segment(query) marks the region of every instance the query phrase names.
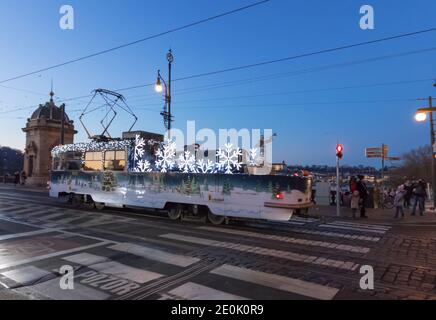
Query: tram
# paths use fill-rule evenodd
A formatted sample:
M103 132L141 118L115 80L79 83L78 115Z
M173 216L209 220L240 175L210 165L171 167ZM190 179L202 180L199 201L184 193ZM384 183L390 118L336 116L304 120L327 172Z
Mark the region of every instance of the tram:
M164 144L163 140L144 132L138 132L122 138L59 146L52 149L52 167L50 173L50 197L68 197L72 204L91 203L98 209L132 207L147 208L166 212L171 219L175 220L187 217L198 217L209 221L214 224L220 224L230 219L248 219L278 221L288 221L298 210L307 210L311 205L312 180L310 176L301 174L297 175L281 171L268 174L257 174L249 164L239 161L243 153L229 145L216 153L217 161L198 159L188 151L184 151L177 155L175 145L170 141Z

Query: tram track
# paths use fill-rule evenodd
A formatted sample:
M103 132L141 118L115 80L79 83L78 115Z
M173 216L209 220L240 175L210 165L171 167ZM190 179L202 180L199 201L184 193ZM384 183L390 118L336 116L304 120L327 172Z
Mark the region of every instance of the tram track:
M208 246L201 248L194 246L173 241L144 236L130 234L108 230L100 227L93 227L89 228L75 229L74 234L88 237L88 233L96 233L122 237L134 240L151 242L160 245L170 246L203 256L207 263L193 270L190 275L182 272L173 276L169 279L167 278L156 284L152 283L139 292L139 290L133 299L145 299L157 294L163 290L167 289L208 270L216 264L218 265L229 262L225 257L217 258L212 257L216 254L216 249ZM185 226L194 228L184 229L180 228L180 222L176 222L165 216L159 216L159 213L143 213L129 212L129 209L123 210L118 210L106 209L102 211L98 211L90 208L73 208L69 205L51 201L48 203L46 198L38 195L32 195L29 197L23 195L17 196L0 194L0 204L2 199L8 200L8 202L17 201L17 202L24 201L37 204L48 205L80 211L128 217L152 218L155 222L144 219L125 223L128 224L143 225L150 228L156 227L175 232L187 230L195 235L202 236L206 235L195 228L196 224L190 223L181 223ZM301 274L308 273L315 277L324 277L334 283L339 283L344 285L354 283L357 288L360 277L358 270L353 273L338 273L328 268L318 268L306 264L303 271L301 265L290 263L286 263L286 272L289 274ZM412 267L418 270L425 271L432 270L428 266L422 266L412 265L395 261L389 261L381 257L371 257L370 260L363 258L359 261L361 264L366 263L370 265L388 267L392 264L399 267ZM422 294L423 292L412 288L408 285L394 284L390 284L377 279L375 285L377 290L386 291L393 291L397 290L409 295ZM257 260L261 263L268 261L271 266L279 268L283 266L279 260L265 258L254 255L248 255L248 260ZM256 227L250 226L230 225L236 230L252 230ZM233 241L241 240L241 238L234 236L231 237L225 236L221 238ZM435 292L427 292L426 295L435 296ZM321 250L311 250L312 253L321 253ZM213 263L207 262L208 257L214 259ZM286 226L286 231L292 231L292 227ZM243 237L243 241L256 241ZM376 277L382 279L384 275L379 275ZM100 236L100 240L104 240L105 236ZM164 288L158 287L160 283ZM268 230L275 231L273 228ZM221 251L225 252L226 248Z

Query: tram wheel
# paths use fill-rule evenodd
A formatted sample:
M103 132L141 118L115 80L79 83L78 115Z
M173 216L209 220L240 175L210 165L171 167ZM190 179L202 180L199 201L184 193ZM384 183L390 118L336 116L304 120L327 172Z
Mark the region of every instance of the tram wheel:
M99 202L94 202L94 207L98 210L103 210L105 207L105 203Z
M73 195L71 201L72 206L77 208L81 206L83 202L83 197L80 195Z
M217 225L222 225L226 218L225 216L220 216L216 215L209 211L208 214L208 219L212 224Z
M183 210L183 209L181 205L176 205L178 206L173 207L168 210L168 217L172 220L179 220L181 217Z

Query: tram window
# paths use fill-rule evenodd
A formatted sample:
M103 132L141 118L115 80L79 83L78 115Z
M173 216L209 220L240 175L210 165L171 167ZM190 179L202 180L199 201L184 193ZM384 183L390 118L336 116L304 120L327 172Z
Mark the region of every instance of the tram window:
M126 163L125 155L125 151L106 151L105 154L105 164L104 166L106 170L120 171L124 171Z
M64 162L62 158L56 157L54 159L53 157L53 161L52 170L54 171L58 171L62 170L63 165L63 161Z
M102 153L100 152L87 152L85 155L85 161L83 169L86 171L100 171L103 169L102 162Z
M53 159L53 163L52 170L55 171L60 171L69 170L71 171L80 170L82 162L82 154L79 152L68 152L66 153L61 155Z

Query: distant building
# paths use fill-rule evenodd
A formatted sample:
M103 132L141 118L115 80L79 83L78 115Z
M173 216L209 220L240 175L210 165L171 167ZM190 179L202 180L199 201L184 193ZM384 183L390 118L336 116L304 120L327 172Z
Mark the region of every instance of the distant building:
M16 172L22 170L23 166L23 162L24 156L22 151L14 149L8 147L4 147L0 146L0 180L1 182L4 175L12 175Z
M26 141L24 163L24 171L28 177L27 184L34 185L45 185L49 179L49 172L51 164L51 150L56 146L61 144L62 110L60 107L56 106L53 100L54 92L50 91L50 101L38 107L33 113L31 117L27 120L26 127L22 129L26 134ZM69 120L68 116L64 112L64 144L73 144L74 136L77 133L74 129L73 121Z

